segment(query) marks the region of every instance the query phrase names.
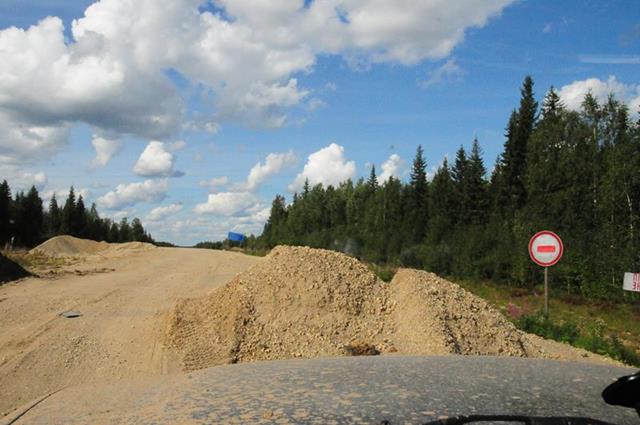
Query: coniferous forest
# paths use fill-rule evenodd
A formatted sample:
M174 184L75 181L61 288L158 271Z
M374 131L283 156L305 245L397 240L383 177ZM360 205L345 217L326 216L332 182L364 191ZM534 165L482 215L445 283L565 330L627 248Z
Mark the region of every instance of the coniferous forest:
M107 218L101 218L94 203L90 208L86 208L82 195L76 197L74 188L71 187L67 198L63 205L59 205L54 193L46 210L43 205L43 201L34 185L27 193L18 192L12 197L11 188L5 179L0 185L0 249L10 243L14 247L30 248L35 246L47 239L59 235L70 235L81 238L111 242L128 242L133 241L154 242L151 236L147 233L139 219L135 217L130 224L125 217L119 223Z
M543 270L530 261L527 250L528 241L537 230L553 230L563 238L565 249L563 259L549 271L554 288L591 298L629 300L636 297L621 290L623 272L640 272L640 122L634 122L626 105L612 96L600 103L590 94L585 97L580 111L567 110L552 86L538 104L531 77L526 77L522 85L520 103L512 112L506 124L504 149L489 172L478 140L460 148L450 161L444 160L432 179L427 180L427 162L440 160L425 158L422 148L418 146L407 183L392 177L380 183L373 167L367 180L344 181L338 187L307 184L289 203L280 194L273 200L270 216L260 237L249 239L249 248L266 249L279 244L305 245L344 251L370 262L422 268L444 275L462 278L485 279L520 286L532 286L541 282Z

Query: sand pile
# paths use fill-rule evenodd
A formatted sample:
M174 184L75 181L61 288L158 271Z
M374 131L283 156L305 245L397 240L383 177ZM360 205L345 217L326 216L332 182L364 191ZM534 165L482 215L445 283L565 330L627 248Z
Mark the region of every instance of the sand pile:
M109 248L109 244L105 242L98 242L91 240L78 238L67 235L62 235L51 238L31 250L30 253L41 253L50 256L71 256L94 255Z
M125 255L133 252L150 250L156 248L152 244L140 242L131 242L118 244L103 242L99 242L87 239L82 239L67 235L62 235L51 238L33 249L29 253L40 253L48 256L57 257L81 257L94 255L107 256L116 256Z
M0 284L8 282L22 278L30 276L31 274L18 264L1 254L0 255Z
M478 354L540 357L545 355L527 337L485 302L454 284L429 273L406 269L400 270L391 283L382 282L357 260L336 252L299 247L279 246L258 264L204 298L180 300L169 318L168 341L182 358L185 369L191 370L227 363L286 358L385 353L420 354Z

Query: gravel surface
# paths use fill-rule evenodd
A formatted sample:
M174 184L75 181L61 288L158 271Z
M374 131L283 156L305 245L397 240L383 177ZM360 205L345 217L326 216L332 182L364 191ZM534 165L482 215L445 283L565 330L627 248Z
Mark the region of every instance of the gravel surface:
M522 358L461 356L440 357L388 356L292 360L221 366L190 373L103 385L79 386L53 394L25 414L16 424L81 424L94 423L127 424L379 424L385 419L391 424L418 424L448 416L479 414L511 414L545 416L585 416L622 425L639 423L634 410L606 405L599 396L603 388L620 376L632 373L633 369L587 364Z

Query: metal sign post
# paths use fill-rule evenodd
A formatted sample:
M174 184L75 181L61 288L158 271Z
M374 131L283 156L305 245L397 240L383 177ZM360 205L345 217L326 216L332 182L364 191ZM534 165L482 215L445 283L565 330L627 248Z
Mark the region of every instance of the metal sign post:
M564 247L562 241L558 235L550 231L545 230L537 233L532 237L529 243L529 254L532 260L537 264L544 267L544 290L545 294L544 307L544 315L548 316L548 268L554 265L559 261L563 254Z

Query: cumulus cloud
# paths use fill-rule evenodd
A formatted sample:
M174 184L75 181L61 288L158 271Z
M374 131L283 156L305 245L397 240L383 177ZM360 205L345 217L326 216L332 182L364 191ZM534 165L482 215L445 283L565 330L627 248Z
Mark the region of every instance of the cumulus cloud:
M48 182L48 176L43 172L33 172L25 171L16 166L10 165L0 165L0 183L3 179L7 180L14 194L20 190L27 191L34 185L38 191L42 191L46 186Z
M605 102L611 93L619 100L626 103L629 107L631 113L636 114L640 111L640 84L626 84L617 80L615 76L609 76L606 82L597 78L590 78L585 80L575 81L561 88L558 93L564 105L571 110L579 110L586 94L590 92L600 102Z
M302 172L297 175L293 182L289 186L290 191L300 190L307 179L311 185L321 183L326 186L329 185L336 185L350 178L354 177L356 170L355 162L347 160L344 153L344 147L334 143L313 153L309 156Z
M246 185L246 189L250 191L254 190L268 178L273 175L281 171L285 166L294 164L296 161L296 157L292 150L286 153L270 153L266 158L264 164L258 163L253 167L251 169L247 178Z
M393 154L384 162L383 162L381 167L383 171L378 178L381 183L386 181L392 176L396 178L400 178L406 167L406 162L397 154Z
M164 200L169 187L167 179L159 180L147 180L143 182L118 185L115 190L107 193L98 199L97 202L100 206L110 209L119 209L137 204L141 202L152 203Z
M158 221L163 219L171 215L175 214L183 209L183 204L175 203L167 206L158 207L151 210L147 216L147 220L154 221Z
M208 214L225 215L229 216L242 214L251 208L256 206L259 202L258 198L253 194L249 192L222 192L214 194L209 194L207 202L195 205L194 212L201 214Z
M287 124L287 109L305 104L310 92L298 86L295 75L313 70L317 56L330 54L342 56L349 63L395 63L413 65L423 60L445 58L463 39L467 28L484 26L490 18L498 14L514 0L431 0L427 1L333 0L315 1L304 7L293 1L219 0L214 4L225 13L200 10L203 0L165 0L159 8L155 0L101 0L89 6L82 17L72 22L70 36L66 39L62 19L49 17L27 29L9 28L0 31L0 143L3 161L24 161L46 156L42 149L54 151L62 146L68 138L68 127L79 121L114 134L130 134L141 138L164 140L185 126L186 95L166 70L208 93L212 93L214 117L203 119L197 127L207 126L214 132L221 121L231 120L252 126L278 127ZM29 140L26 146L19 146L23 139Z
M179 171L174 170L174 165L175 159L174 155L167 151L163 142L151 141L146 147L138 159L133 169L134 173L140 176L151 177L179 177L185 174Z
M208 188L210 192L215 192L220 188L225 186L230 182L227 176L223 176L221 177L215 177L209 180L203 180L199 182L199 186Z
M456 81L460 80L464 74L464 72L460 66L456 62L454 58L448 60L442 65L430 73L427 79L419 82L420 86L425 89L445 82Z
M105 167L111 159L120 149L122 144L119 140L108 139L94 135L92 139L92 144L96 153L93 163L96 166Z

